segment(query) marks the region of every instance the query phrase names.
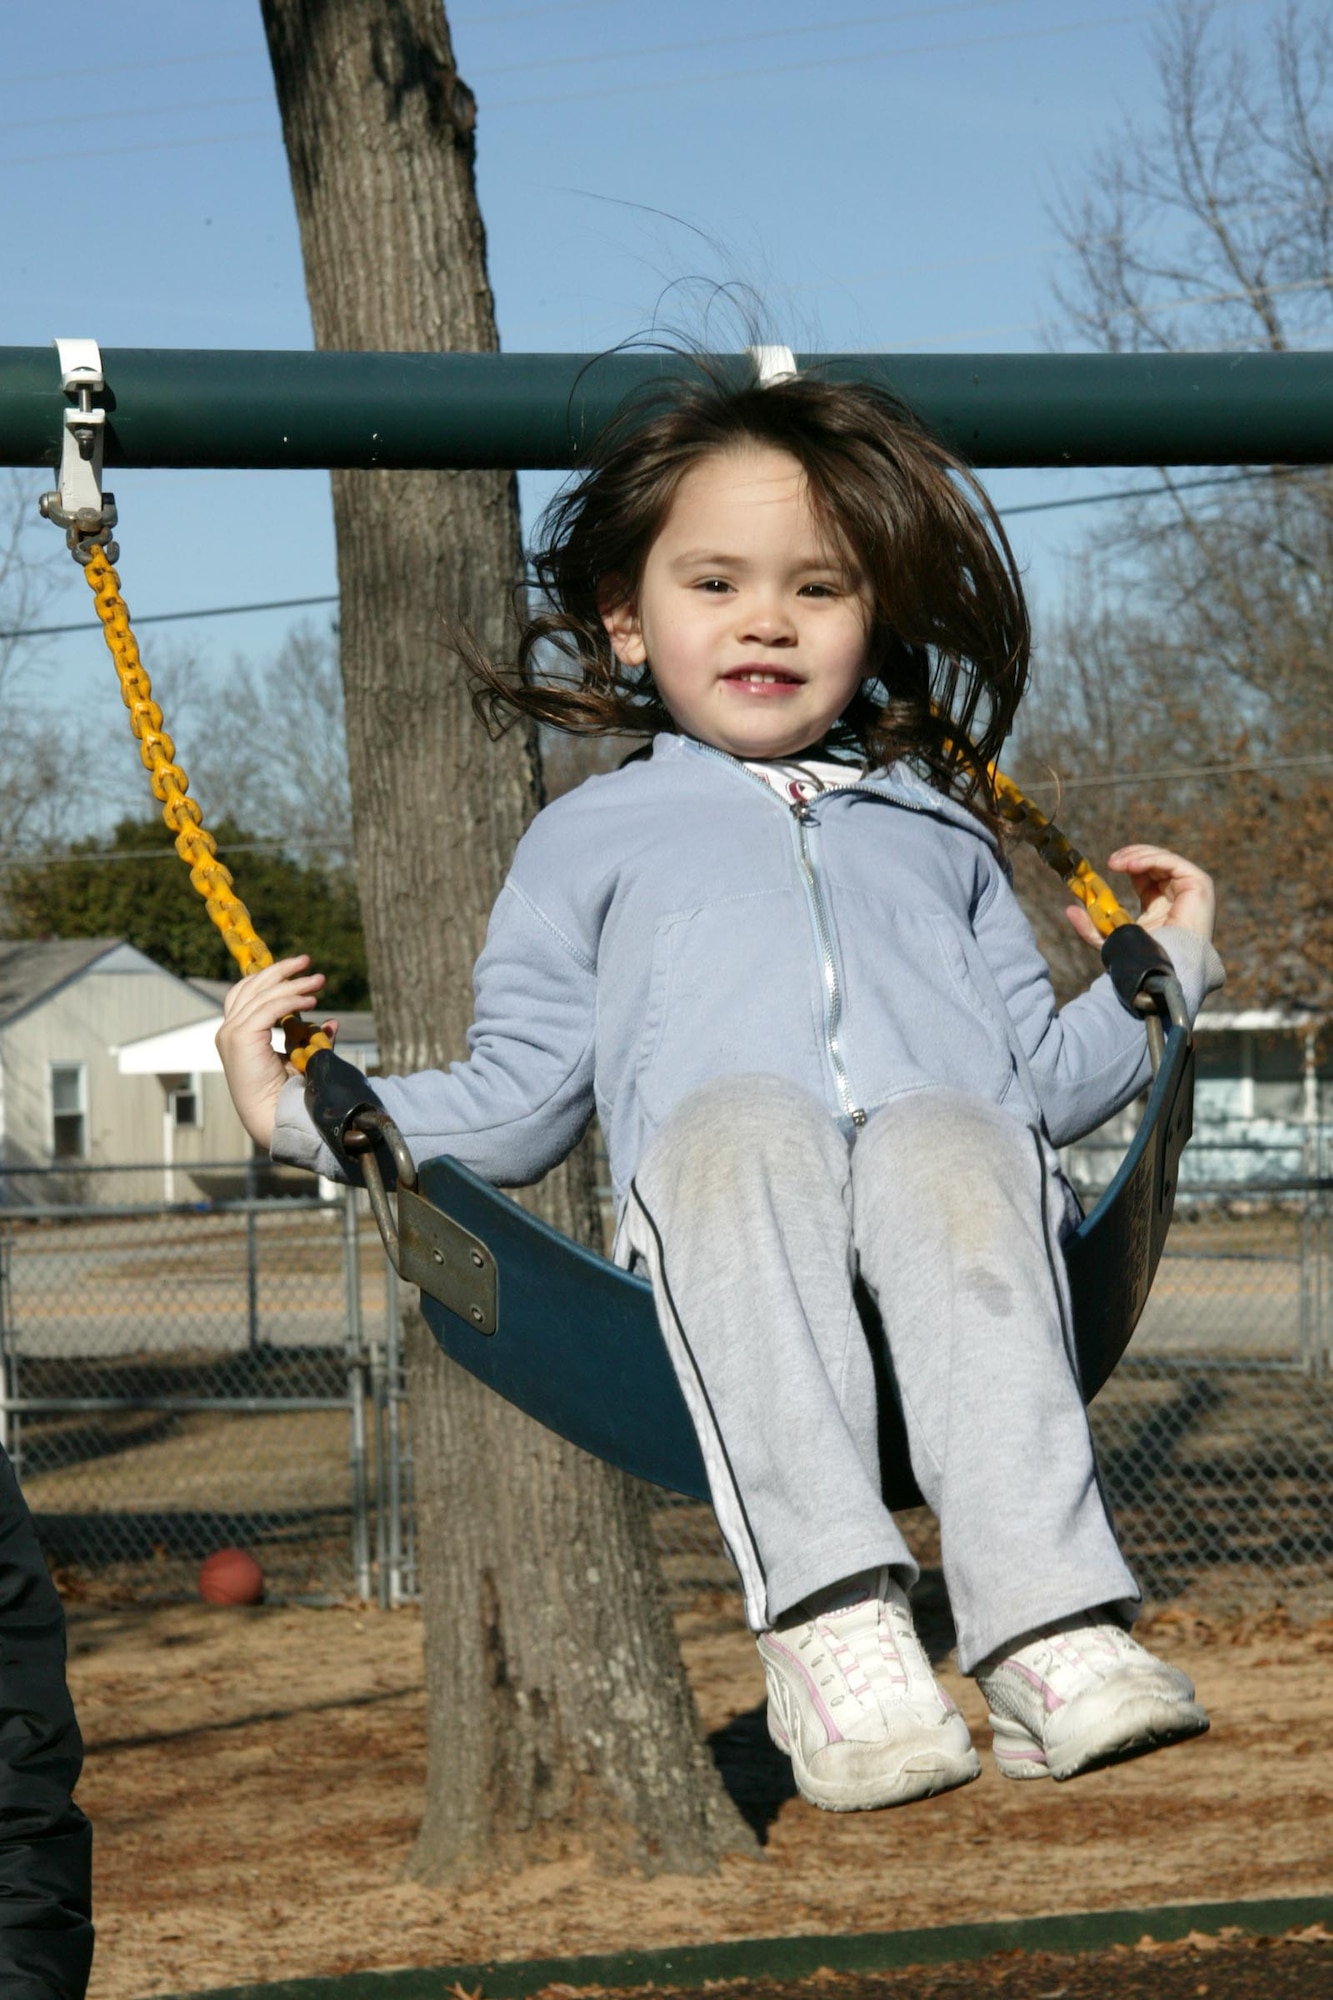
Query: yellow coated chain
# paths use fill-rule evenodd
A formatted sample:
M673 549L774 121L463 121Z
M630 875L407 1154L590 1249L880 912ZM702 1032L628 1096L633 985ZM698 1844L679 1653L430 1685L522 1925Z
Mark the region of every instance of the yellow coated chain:
M232 874L218 858L216 841L203 825L201 807L188 793L188 777L175 760L175 744L163 728L163 717L133 634L118 575L99 544L94 546L84 568L145 768L180 857L189 868L191 883L205 902L207 912L244 975L273 963L273 955L256 931L248 909L234 889ZM301 1071L316 1047L332 1047L328 1037L294 1015L282 1023L288 1042L288 1059Z
M990 773L1001 815L1058 875L1085 908L1102 937L1133 921L1105 882L1053 822L1030 801L1013 782L992 765Z

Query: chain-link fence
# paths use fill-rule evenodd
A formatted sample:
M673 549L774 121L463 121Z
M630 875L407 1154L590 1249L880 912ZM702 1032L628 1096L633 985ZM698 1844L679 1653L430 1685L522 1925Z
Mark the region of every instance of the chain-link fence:
M387 1562L387 1519L376 1519L374 1439L396 1343L378 1240L354 1201L304 1193L259 1195L255 1168L215 1169L244 1191L215 1203L180 1204L117 1199L144 1191L144 1168L88 1170L76 1191L102 1200L47 1199L70 1192L56 1176L24 1175L21 1204L0 1211L0 1427L53 1564L151 1595L192 1591L199 1561L221 1546L245 1546L259 1558L273 1595L369 1594L377 1540Z
M1224 1609L1282 1604L1292 1612L1325 1615L1333 1608L1333 1258L1333 1181L1323 1169L1330 1132L1307 1132L1300 1147L1269 1148L1251 1138L1202 1136L1188 1148L1175 1221L1150 1299L1126 1357L1093 1406L1092 1419L1104 1475L1127 1549L1149 1599L1204 1598ZM1118 1150L1083 1147L1069 1163L1088 1201L1118 1164Z
M0 1422L52 1561L147 1595L191 1592L199 1561L218 1546L243 1545L260 1557L272 1595L374 1595L387 1606L417 1594L410 1453L394 1275L388 1270L361 1197L245 1194L204 1207L33 1200L0 1214ZM1092 1412L1104 1473L1130 1558L1151 1600L1204 1599L1221 1607L1329 1611L1333 1525L1328 1505L1333 1457L1333 1181L1317 1175L1264 1176L1252 1159L1242 1179L1208 1183L1201 1170L1202 1148L1135 1342ZM665 1568L678 1603L735 1587L709 1509L660 1494L654 1514ZM1119 1156L1087 1150L1072 1165L1088 1193ZM927 1562L937 1557L930 1523L919 1516L910 1527Z

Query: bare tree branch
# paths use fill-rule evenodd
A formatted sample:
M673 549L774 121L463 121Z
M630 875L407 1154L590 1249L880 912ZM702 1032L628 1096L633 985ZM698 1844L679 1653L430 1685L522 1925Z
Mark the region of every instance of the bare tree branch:
M1016 755L1028 772L1103 778L1104 790L1078 792L1078 836L1095 852L1138 832L1183 847L1227 877L1223 940L1240 994L1251 998L1333 998L1333 909L1308 894L1299 860L1313 829L1329 825L1333 789L1294 760L1333 746L1333 473L1273 467L1271 475L1198 496L1161 471L1162 498L1120 507L1097 527L1064 610L1046 635L1043 699L1028 710ZM1297 349L1325 337L1333 271L1333 25L1325 11L1290 4L1270 20L1261 60L1225 39L1218 14L1200 0L1176 0L1156 38L1158 107L1143 124L1128 122L1096 155L1080 189L1061 193L1057 218L1071 261L1057 292L1072 336L1098 348L1147 352L1206 348ZM1271 767L1249 776L1139 787L1134 774L1169 765L1225 764L1229 758ZM1048 912L1037 919L1061 964Z

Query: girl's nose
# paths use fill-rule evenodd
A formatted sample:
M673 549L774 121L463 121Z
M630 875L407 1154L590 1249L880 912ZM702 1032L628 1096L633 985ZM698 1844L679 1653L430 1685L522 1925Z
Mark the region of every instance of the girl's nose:
M744 607L742 618L742 637L768 646L794 645L796 638L795 624L785 606L774 600L758 600Z

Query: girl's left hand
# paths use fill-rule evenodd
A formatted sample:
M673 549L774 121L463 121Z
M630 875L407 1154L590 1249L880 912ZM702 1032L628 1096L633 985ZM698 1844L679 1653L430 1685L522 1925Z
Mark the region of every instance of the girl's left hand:
M1145 930L1154 930L1168 923L1178 925L1211 942L1217 905L1213 881L1201 868L1174 852L1146 844L1135 844L1118 849L1108 857L1108 866L1128 873L1141 907L1137 920ZM1097 948L1103 942L1086 912L1080 906L1066 911L1072 926L1085 941Z

